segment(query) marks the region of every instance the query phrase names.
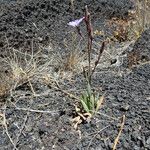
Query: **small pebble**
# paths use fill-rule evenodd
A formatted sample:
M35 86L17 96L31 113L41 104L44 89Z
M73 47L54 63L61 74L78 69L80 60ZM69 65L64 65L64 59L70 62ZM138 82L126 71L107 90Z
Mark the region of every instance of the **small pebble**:
M150 145L150 137L149 137L146 142L146 144Z
M128 111L130 106L128 105L124 105L119 109L122 111Z

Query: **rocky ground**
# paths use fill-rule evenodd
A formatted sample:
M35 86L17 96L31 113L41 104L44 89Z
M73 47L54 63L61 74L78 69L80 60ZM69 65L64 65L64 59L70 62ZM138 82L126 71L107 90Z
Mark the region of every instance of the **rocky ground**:
M117 145L117 150L149 150L150 144L150 108L149 110L150 98L150 28L143 32L140 38L136 41L127 39L121 36L116 42L115 35L112 36L114 26L110 27L108 23L112 22L112 18L116 18L127 21L131 19L128 12L134 10L135 4L129 0L90 0L74 1L74 8L72 8L71 1L67 0L31 0L7 1L0 0L0 55L2 61L8 54L12 60L13 57L17 61L16 57L21 54L26 52L30 54L40 51L40 55L37 59L42 59L38 65L38 72L27 82L19 82L17 86L12 80L14 77L9 77L9 69L12 71L10 66L2 63L0 72L2 77L0 83L0 149L5 150L17 149L21 150L107 150L112 149L116 138L118 134L122 120L122 116L125 115L125 120L122 132ZM93 52L92 56L93 60L97 54L96 48L98 48L102 40L107 39L112 40L107 45L98 67L93 76L92 82L92 86L95 91L101 95L104 94L105 99L101 108L97 114L89 121L84 120L78 126L76 130L73 126L72 119L77 116L75 109L75 105L79 105L77 99L70 95L69 92L77 97L81 95L85 88L85 84L81 69L73 70L73 73L69 71L65 71L61 68L63 65L61 58L73 49L72 38L71 34L74 30L66 24L74 18L79 18L83 16L85 4L91 13L95 34ZM46 69L44 64L43 58L51 62ZM81 48L83 55L85 47L85 42L83 41ZM85 34L84 24L82 22L81 27L81 31ZM22 64L30 67L33 61ZM8 93L3 94L6 89L12 89ZM51 59L52 54L60 57ZM65 42L70 43L69 47L65 46ZM100 34L101 30L105 34ZM24 73L20 76L25 77ZM82 61L82 65L86 62ZM54 82L57 81L59 85ZM6 59L10 62L10 59Z

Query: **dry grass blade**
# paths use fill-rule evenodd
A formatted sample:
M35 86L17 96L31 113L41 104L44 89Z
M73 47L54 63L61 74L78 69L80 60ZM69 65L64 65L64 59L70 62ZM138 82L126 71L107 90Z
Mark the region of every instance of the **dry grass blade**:
M31 54L26 52L22 52L18 50L12 49L11 48L11 52L8 51L7 55L1 59L1 61L3 65L4 67L5 65L10 75L10 79L7 81L11 81L11 87L9 87L9 89L14 90L18 87L26 83L28 83L34 95L36 95L36 94L31 83L32 83L31 81L35 79L39 79L44 73L46 74L52 68L48 67L51 65L51 61L53 60L49 60L46 56L46 59L43 54L42 56L40 49L38 52L34 53L33 52L33 47L32 50ZM3 87L5 86L2 86L2 88L0 83L0 95L3 95L5 89ZM49 70L46 68L50 68ZM1 83L1 80L0 82ZM6 90L7 92L7 89Z
M122 121L119 132L114 142L113 149L114 150L116 149L117 144L119 140L119 136L120 137L124 126L125 120L125 115L123 115L122 120Z
M52 114L52 115L55 114L59 114L59 110L50 111L48 110L39 110L28 108L22 108L18 107L12 102L10 103L13 105L16 110L25 111L30 112L39 113Z
M99 110L104 100L104 96L101 96L99 100L97 102L96 109L96 113L98 110L98 108Z
M82 52L82 50L83 50L85 46L80 46L83 45L83 41L82 39L78 39L77 33L73 32L72 31L70 40L68 43L65 39L64 41L64 45L67 51L68 51L67 55L63 58L60 59L59 62L61 64L60 68L62 68L62 70L66 71L70 71L77 72L81 71L82 66L82 62L83 62L85 56Z
M66 58L66 61L64 63L64 70L67 70L72 71L78 68L79 64L82 60L84 58L81 57L81 53L80 53L76 50L71 52L70 53Z
M28 53L22 53L13 49L13 53L9 54L8 55L7 57L3 58L3 62L7 65L11 73L11 77L13 82L14 82L14 89L21 84L28 82L28 80L34 76L37 70L37 65L38 63L35 57L35 56L27 54Z

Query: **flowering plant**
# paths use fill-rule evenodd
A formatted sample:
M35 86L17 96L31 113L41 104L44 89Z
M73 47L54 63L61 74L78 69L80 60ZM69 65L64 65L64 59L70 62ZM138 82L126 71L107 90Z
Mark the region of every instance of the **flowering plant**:
M68 23L68 25L72 26L73 27L78 27L80 23L84 20L85 17L81 17L83 18L77 19Z
M84 21L86 26L87 34L87 48L88 64L88 68L86 71L84 67L83 70L83 74L86 80L87 84L86 90L85 93L83 93L81 98L80 101L83 108L85 112L90 113L91 115L96 113L101 105L103 100L103 97L99 98L95 97L95 95L92 91L91 86L91 78L99 62L101 56L104 50L105 44L105 42L103 42L101 48L100 48L97 60L95 61L95 65L93 69L91 66L91 57L93 41L93 28L91 22L91 16L88 10L87 6L85 6L85 16L79 19L77 19L68 23L69 26L76 27L77 29L78 34L83 38L83 37L80 30L79 26L82 21Z

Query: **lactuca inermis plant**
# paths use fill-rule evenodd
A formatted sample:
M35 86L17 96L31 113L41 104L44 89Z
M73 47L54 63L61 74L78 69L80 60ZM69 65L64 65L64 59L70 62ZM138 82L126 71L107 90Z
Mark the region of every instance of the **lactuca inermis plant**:
M83 37L80 31L80 30L79 26L82 21L84 21L86 25L86 27L88 38L87 44L88 54L88 71L87 73L84 69L83 72L84 70L84 75L86 79L86 80L90 85L91 83L91 77L93 74L99 62L101 56L104 50L105 44L105 42L103 42L101 47L99 53L97 60L95 61L95 65L93 71L91 68L91 54L92 50L93 38L93 28L91 22L91 16L88 10L87 6L85 6L85 16L79 19L77 19L68 23L68 25L73 26L71 27L76 27L79 35L82 37Z
M87 6L85 6L85 16L79 19L70 22L67 24L73 27L76 27L79 35L82 37L83 37L80 31L79 25L83 20L85 22L88 39L87 44L88 62L88 68L87 72L83 67L83 74L85 78L87 83L86 91L83 95L82 93L81 102L81 103L85 112L87 112L93 114L93 113L98 111L98 107L99 108L101 104L101 100L95 97L95 94L92 93L91 86L91 78L99 62L101 56L104 50L105 44L105 42L103 42L101 48L100 48L97 60L95 61L95 65L93 69L91 67L91 55L92 51L93 37L93 28L91 22L91 16L88 10Z

